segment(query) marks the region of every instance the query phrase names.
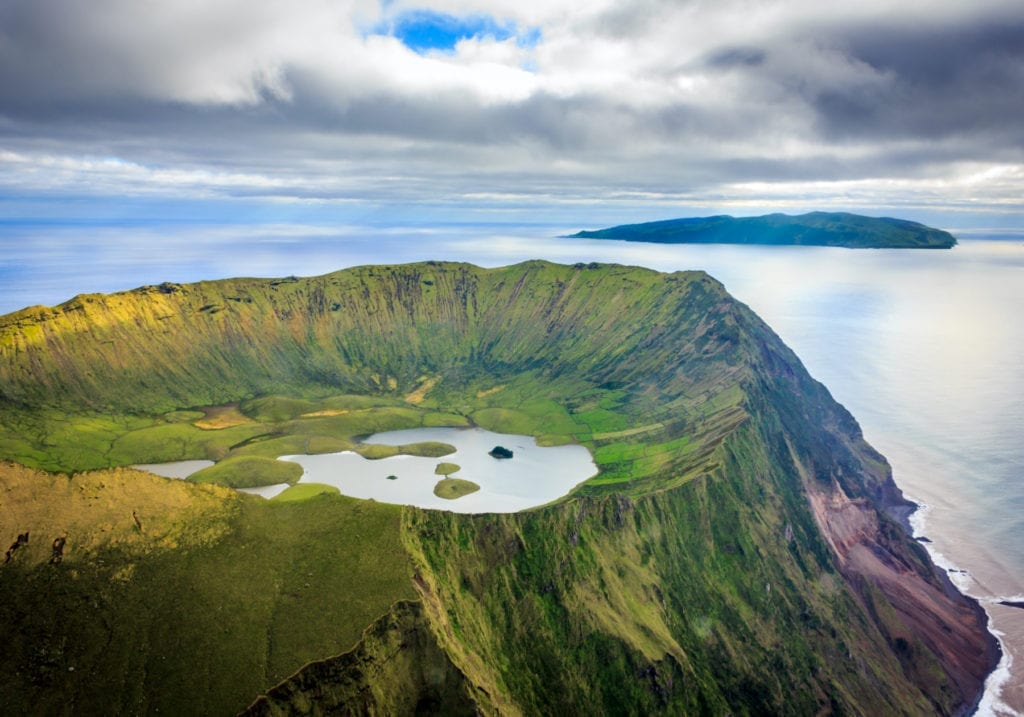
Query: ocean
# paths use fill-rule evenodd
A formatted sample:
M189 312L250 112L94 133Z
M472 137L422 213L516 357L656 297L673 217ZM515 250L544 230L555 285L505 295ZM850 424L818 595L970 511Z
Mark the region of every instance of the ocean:
M934 557L961 589L983 602L1004 648L1004 661L990 679L978 715L1024 715L1024 610L1000 604L1024 599L1024 234L957 233L962 243L950 251L878 250L788 247L672 246L560 238L570 227L493 225L388 228L285 225L128 227L24 226L0 228L0 314L33 304L56 304L78 293L127 289L144 284L241 276L314 275L353 265L439 259L497 266L537 257L562 262L618 262L662 270L703 269L725 284L728 290L762 316L860 423L867 439L891 461L896 481L908 497L922 504L912 522Z

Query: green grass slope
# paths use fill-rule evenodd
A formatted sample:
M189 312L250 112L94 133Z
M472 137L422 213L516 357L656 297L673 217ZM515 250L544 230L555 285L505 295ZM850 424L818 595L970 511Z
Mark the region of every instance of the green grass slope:
M363 629L396 601L416 596L408 580L406 555L399 536L400 508L322 494L299 502L264 501L222 488L161 479L138 471L118 470L66 476L41 473L10 464L0 464L0 524L5 540L16 533L29 533L29 543L0 568L0 623L4 648L0 660L0 701L6 714L235 714L255 697L312 661L347 651L360 640ZM60 562L52 562L52 540L65 538Z
M40 699L43 713L71 703L92 711L230 712L248 704L271 715L322 709L527 714L587 710L609 714L958 713L976 696L995 657L980 608L957 595L890 515L905 507L883 460L864 443L857 425L761 321L702 272L665 274L630 267L529 262L499 269L436 263L354 269L311 279L241 280L144 288L116 295L79 297L55 309L33 308L0 319L0 456L45 469L72 471L144 461L210 457L232 481L246 458L263 461L285 453L353 449L381 456L391 449L358 442L373 431L431 425L476 425L534 435L545 444L580 442L590 448L601 472L563 501L515 515L466 515L383 506L304 490L281 502L231 496L224 487L165 481L118 469L68 478L30 471L14 502L0 503L0 537L12 544L24 529L45 537L0 568L0 630L11 649L0 655L0 698L18 706ZM169 512L153 541L146 541L167 487L143 501L124 492L139 485L168 486L210 506ZM73 524L103 551L73 553L57 566L47 563L47 544ZM91 494L110 510L78 506ZM400 683L411 691L400 700L389 693ZM408 449L440 455L440 445ZM51 516L47 506L77 505Z
M581 231L571 236L578 238L612 239L659 243L709 243L828 246L855 248L951 248L958 242L950 233L912 221L885 217L878 218L848 213L813 212L796 216L779 213L754 217L732 217L728 215L675 219L619 226L590 231Z

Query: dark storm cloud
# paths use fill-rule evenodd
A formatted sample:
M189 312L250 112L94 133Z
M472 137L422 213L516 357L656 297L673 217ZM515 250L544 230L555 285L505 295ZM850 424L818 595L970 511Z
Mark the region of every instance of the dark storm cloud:
M809 106L815 114L815 126L823 140L957 139L968 156L978 147L998 145L1013 152L1024 143L1024 13L1019 10L1000 16L989 15L941 23L922 18L884 23L814 24L768 39L760 47L727 47L710 51L701 63L710 70L746 73L750 87L760 87L760 96L773 87L779 98Z
M821 94L816 101L825 132L852 135L882 133L900 136L939 138L966 132L989 135L1011 150L1019 150L1024 140L1024 26L1019 19L1016 25L973 28L967 33L948 28L936 34L884 32L876 34L865 33L851 39L851 52L873 67L894 77L893 83L881 96L866 98L841 91Z
M841 86L822 90L811 99L820 115L823 130L830 135L847 136L884 135L906 137L943 138L967 132L992 136L1017 148L1024 138L1024 16L987 19L973 26L917 27L857 27L838 38L851 57L891 79L875 92L860 93Z

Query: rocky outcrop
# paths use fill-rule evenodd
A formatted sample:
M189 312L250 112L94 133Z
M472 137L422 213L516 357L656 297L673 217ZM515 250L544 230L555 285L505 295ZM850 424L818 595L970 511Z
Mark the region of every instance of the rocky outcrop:
M911 679L924 686L935 703L936 712L943 714L967 714L973 708L983 689L985 678L998 661L1000 648L995 638L986 632L987 617L978 603L958 592L946 576L936 569L922 549L908 541L903 528L879 511L867 498L851 499L837 483L824 488L809 481L806 486L815 519L834 554L840 571L880 629ZM937 677L942 672L951 681L948 687L941 686Z
M938 714L966 714L972 710L983 692L985 679L1000 659L999 642L987 631L988 618L978 602L960 593L932 562L925 548L913 539L908 518L916 506L905 498L894 482L888 462L864 440L860 427L851 415L831 398L826 389L808 376L793 354L779 342L766 342L754 350L759 359L748 391L763 413L765 440L783 438L785 446L778 460L792 466L793 479L799 482L816 526L829 549L835 567L896 658L904 675L930 701L930 709Z

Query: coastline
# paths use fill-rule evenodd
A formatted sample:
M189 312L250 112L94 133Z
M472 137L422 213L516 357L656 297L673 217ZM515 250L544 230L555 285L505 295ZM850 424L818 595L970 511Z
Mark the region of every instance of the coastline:
M883 498L885 511L902 526L909 537L920 544L927 552L935 572L947 595L962 598L983 621L988 636L986 648L987 656L991 665L979 691L971 704L965 706L959 714L966 716L977 715L1018 715L1021 714L1001 701L1002 689L1011 677L1012 656L1003 642L1003 634L994 628L994 616L985 608L986 602L972 595L968 591L971 580L969 572L958 567L943 554L935 549L931 540L924 535L928 506L921 501L906 497L893 479L889 479L899 494L898 500L892 502ZM967 576L967 580L955 581L953 575ZM984 713L980 712L983 707L987 707Z

